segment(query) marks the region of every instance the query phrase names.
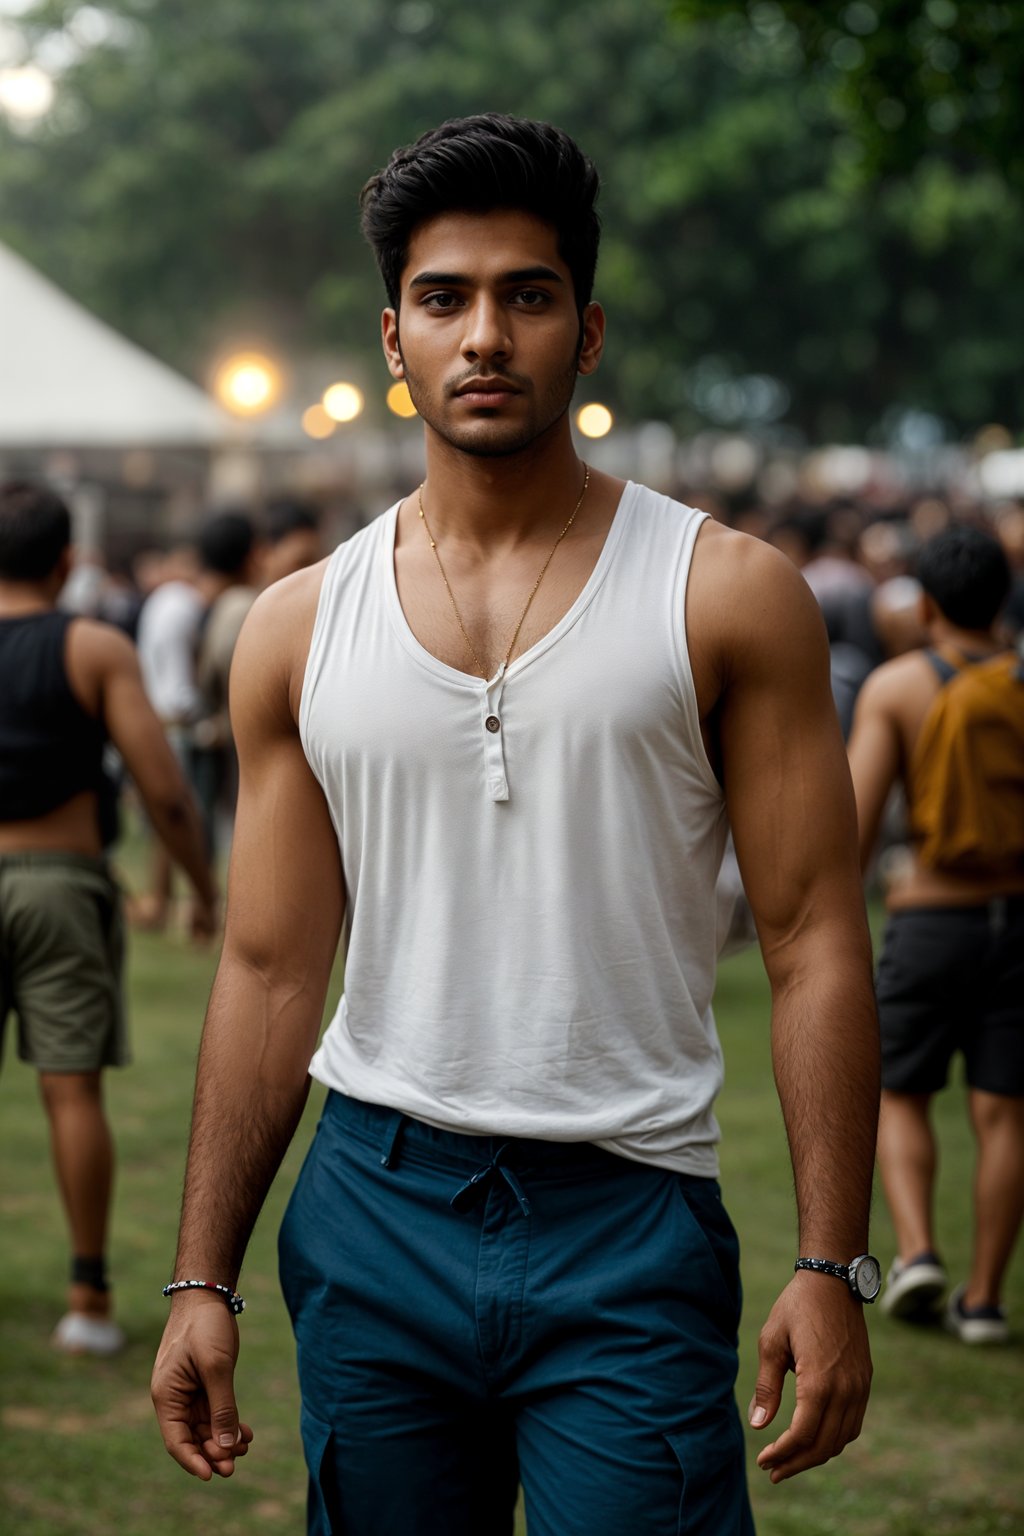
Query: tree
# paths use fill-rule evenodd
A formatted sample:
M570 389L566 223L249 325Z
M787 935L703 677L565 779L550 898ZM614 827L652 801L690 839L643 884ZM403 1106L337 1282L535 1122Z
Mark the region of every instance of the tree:
M662 418L685 430L705 423L794 427L812 438L847 436L877 428L890 411L912 407L936 412L961 431L991 419L1018 422L1024 400L1016 351L1024 320L1022 222L997 165L921 153L903 173L873 171L837 97L837 64L819 62L781 5L694 5L680 22L660 0L522 1L514 8L483 0L348 0L344 8L307 0L109 0L102 37L90 6L92 41L63 74L57 109L42 129L20 138L0 129L0 233L78 297L152 349L200 377L223 337L257 333L287 350L346 350L369 380L385 381L376 341L381 287L358 231L358 188L394 147L448 116L497 109L555 120L575 134L602 168L605 232L598 288L611 316L609 348L595 388L626 419ZM80 6L47 0L22 20L36 41L83 25Z

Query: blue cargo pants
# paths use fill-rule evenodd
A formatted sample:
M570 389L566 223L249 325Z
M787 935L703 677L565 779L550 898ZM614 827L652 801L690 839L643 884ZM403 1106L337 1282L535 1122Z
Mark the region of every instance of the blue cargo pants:
M633 1163L589 1145L479 1137L436 1130L398 1113L331 1093L284 1219L280 1239L281 1277L297 1340L304 1446L310 1474L308 1529L312 1536L511 1536L518 1487L521 1482L530 1536L752 1536L742 1430L733 1395L740 1296L737 1241L715 1182Z

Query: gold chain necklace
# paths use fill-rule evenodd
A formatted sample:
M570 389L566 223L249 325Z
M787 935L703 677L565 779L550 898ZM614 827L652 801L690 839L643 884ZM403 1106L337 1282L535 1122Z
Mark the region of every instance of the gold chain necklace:
M528 596L498 672L503 673L509 662L523 624L542 581L558 547L570 529L581 507L589 485L590 467L584 464L585 473L583 487L570 516L555 541ZM461 632L476 668L484 680L488 680L489 675L468 634L444 567L436 541L433 537L427 521L423 501L423 483L418 489L419 516L422 521L453 611Z

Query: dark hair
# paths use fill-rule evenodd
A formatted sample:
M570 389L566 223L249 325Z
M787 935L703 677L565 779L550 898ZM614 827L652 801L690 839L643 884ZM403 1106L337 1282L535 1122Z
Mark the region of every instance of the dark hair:
M213 515L201 527L197 541L197 549L204 568L222 575L235 577L241 574L254 546L255 533L252 521L246 514L235 511L224 511Z
M0 577L15 581L32 582L42 580L52 573L71 540L71 523L69 511L63 500L43 483L22 479L12 479L0 483Z
M977 631L988 630L1008 596L1012 583L1012 576L1007 558L998 540L991 534L973 526L953 525L925 541L918 558L917 577L922 587L949 622L963 629Z
M395 150L386 166L367 181L360 196L362 232L374 250L391 306L398 310L401 278L412 233L419 223L446 212L515 209L531 213L555 228L559 252L572 275L576 304L579 311L591 300L600 234L600 221L595 207L600 185L596 168L567 134L551 125L499 114L486 114L450 120L421 136L415 143Z
M304 530L319 531L319 521L316 509L308 503L289 496L280 496L270 500L266 507L265 528L267 540L273 546L293 532Z

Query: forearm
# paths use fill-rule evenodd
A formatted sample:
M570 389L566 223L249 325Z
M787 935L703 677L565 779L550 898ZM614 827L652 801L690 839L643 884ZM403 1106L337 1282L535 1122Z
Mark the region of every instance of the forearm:
M143 795L145 805L155 830L171 857L184 871L200 900L210 905L216 900L216 890L206 850L203 828L193 796L183 783L178 791L160 795Z
M263 973L230 954L221 964L210 1003L201 1044L175 1272L176 1278L202 1278L234 1287L254 1224L303 1111L310 1085L307 1068L320 1020L321 999L294 984L272 987Z
M879 1099L879 1045L867 937L846 923L818 931L814 942L801 944L800 966L773 982L772 1043L773 1065L789 1143L797 1199L800 1253L844 1261L866 1250Z

